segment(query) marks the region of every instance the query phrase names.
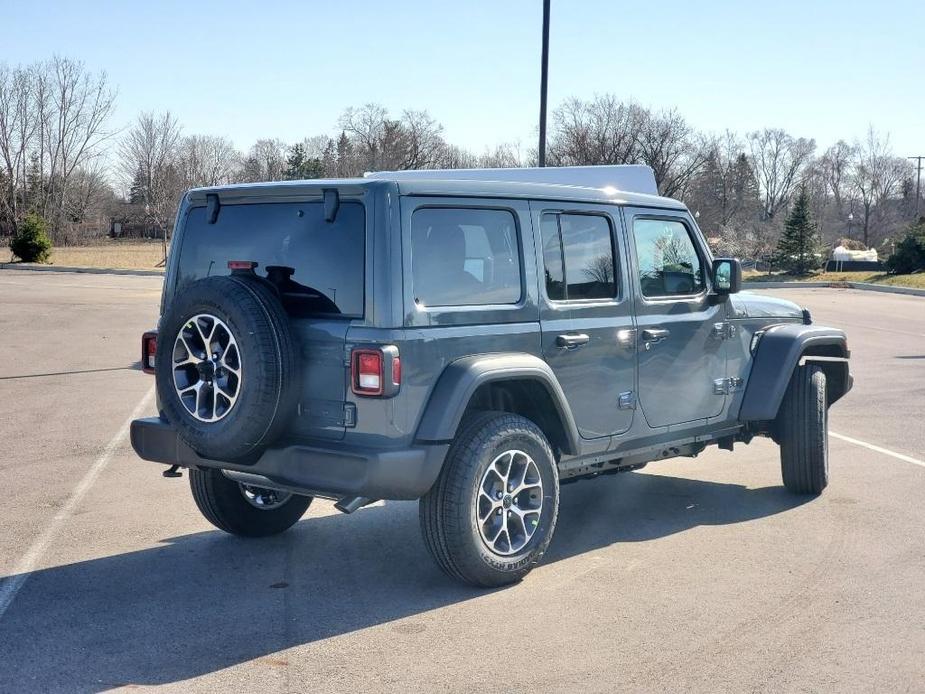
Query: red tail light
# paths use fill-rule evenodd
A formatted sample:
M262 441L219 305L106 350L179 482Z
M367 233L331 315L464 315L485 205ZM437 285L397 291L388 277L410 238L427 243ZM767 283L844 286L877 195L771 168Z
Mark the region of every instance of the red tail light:
M370 351L358 350L354 353L355 359L354 379L354 392L369 395L380 395L383 390L383 362L381 353L377 351Z
M253 270L257 267L258 263L247 260L229 260L227 264L229 270Z
M154 374L156 365L157 337L157 331L148 331L142 334L142 350L141 361L143 373Z
M391 397L397 393L401 383L401 365L397 347L390 345L377 348L361 348L353 350L351 356L351 389L356 395Z

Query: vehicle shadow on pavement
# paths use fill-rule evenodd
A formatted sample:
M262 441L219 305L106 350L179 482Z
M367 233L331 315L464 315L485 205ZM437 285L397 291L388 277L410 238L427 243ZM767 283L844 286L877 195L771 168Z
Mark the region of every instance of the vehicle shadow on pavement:
M339 515L308 518L284 535L264 540L241 540L213 530L164 540L162 546L34 572L0 623L0 691L65 689L99 691L126 684L154 685L177 682L273 654L282 650L418 614L485 595L486 591L464 587L443 576L431 561L419 536L416 502L397 502L364 509L347 518ZM740 486L635 472L563 487L559 526L544 563L564 561L588 551L616 543L652 540L702 525L734 524L782 513L807 501L776 487L750 489ZM534 590L543 590L541 572L526 579Z

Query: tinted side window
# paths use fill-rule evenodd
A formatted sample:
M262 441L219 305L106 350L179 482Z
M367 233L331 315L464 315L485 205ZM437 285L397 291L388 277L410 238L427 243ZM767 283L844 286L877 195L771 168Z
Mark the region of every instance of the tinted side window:
M641 290L645 297L659 297L698 294L704 290L704 281L701 261L685 225L679 221L644 219L638 219L633 222Z
M215 224L207 224L205 207L193 207L188 214L184 231L178 271L178 290L185 284L207 276L229 274L228 260L247 260L257 262L256 273L277 285L287 312L296 316L325 314L343 317L362 317L364 310L365 209L361 203L345 202L341 204L334 222L325 222L322 202L293 203L223 204Z
M605 298L613 298L616 294L616 276L611 227L607 218L599 215L567 214L544 214L541 220L547 296L554 300L581 300Z
M547 295L552 300L565 300L564 262L562 252L562 246L559 233L558 214L543 214L541 220L541 230L543 245L545 280Z
M421 208L413 213L411 223L412 284L415 301L423 305L440 306L502 304L515 304L521 299L521 271L516 223L510 211L472 208Z

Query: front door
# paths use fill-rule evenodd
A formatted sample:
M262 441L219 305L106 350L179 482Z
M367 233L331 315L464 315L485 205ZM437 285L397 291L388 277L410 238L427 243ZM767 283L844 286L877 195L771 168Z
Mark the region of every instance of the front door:
M626 208L625 217L632 242L638 340L639 398L646 421L652 427L698 422L721 413L725 400L725 340L731 328L724 321L724 306L710 298L709 253L702 245L689 216L683 212L667 212Z
M624 267L626 255L621 240L618 208L605 206L540 203L530 203L534 228L540 230L541 245L538 262L541 269L540 310L543 355L562 386L582 438L593 439L625 432L632 423L635 404L635 366L632 303Z

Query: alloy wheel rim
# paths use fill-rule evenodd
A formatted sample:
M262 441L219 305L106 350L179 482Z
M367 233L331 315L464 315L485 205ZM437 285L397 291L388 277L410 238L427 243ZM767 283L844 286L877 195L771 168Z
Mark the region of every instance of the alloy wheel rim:
M179 400L189 414L199 421L209 423L221 420L232 411L240 394L242 378L242 361L240 349L230 328L226 323L214 315L202 313L192 317L184 323L176 337L172 354L172 371L175 390Z
M246 501L256 508L262 510L272 510L283 506L292 497L291 493L239 483L240 490Z
M488 549L501 556L509 556L521 551L535 535L542 514L543 496L542 478L537 465L530 455L520 450L508 450L495 457L482 476L476 501L475 515L481 538Z

